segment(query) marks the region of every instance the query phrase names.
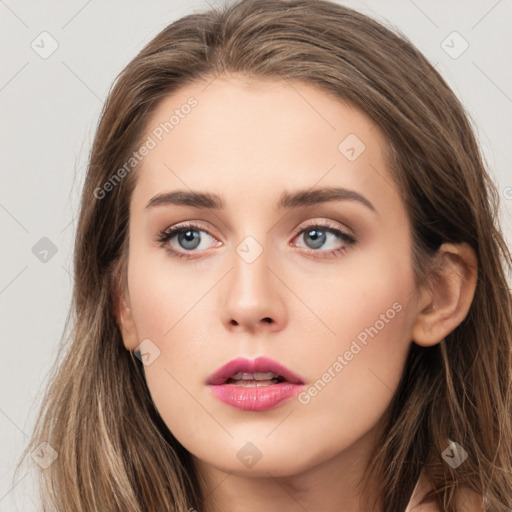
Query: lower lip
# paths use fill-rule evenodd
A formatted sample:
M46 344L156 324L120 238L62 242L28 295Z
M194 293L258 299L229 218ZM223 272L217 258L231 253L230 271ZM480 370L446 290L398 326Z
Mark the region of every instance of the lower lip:
M215 385L211 386L213 395L221 401L229 405L242 410L251 411L263 411L271 409L275 407L283 401L292 397L299 393L303 385L294 384L289 382L283 382L278 384L256 387L249 387L230 384Z

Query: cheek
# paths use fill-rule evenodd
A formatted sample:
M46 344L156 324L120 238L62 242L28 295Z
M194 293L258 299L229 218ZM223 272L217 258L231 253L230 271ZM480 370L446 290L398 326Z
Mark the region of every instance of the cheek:
M134 254L128 274L131 305L140 342L147 339L151 340L154 356L151 364L144 367L148 387L160 412L166 411L168 417L186 417L193 409L193 401L187 391L195 391L191 387L191 376L204 373L205 346L211 343L212 338L207 324L212 318L212 313L208 317L204 308L207 303L204 299L213 285L207 280L199 278L191 282L190 276L185 276L168 267L168 261L161 264L145 260L141 256L137 259Z
M157 259L139 250L140 254L135 250L129 266L128 276L130 300L140 338L149 338L155 341L159 346L172 336L173 332L179 324L182 318L186 319L187 314L192 311L207 290L206 284L201 278L191 282L189 278L180 275L171 265L170 256L163 256L163 248Z
M388 348L392 351L403 345L411 324L410 314L412 310L410 302L413 297L414 285L413 275L410 262L405 248L400 260L393 250L384 250L358 255L348 260L346 266L340 266L340 272L316 281L314 286L309 285L309 291L304 293L309 307L329 330L329 336L324 329L315 343L315 347L321 347L323 353L342 353L350 348L351 342L356 340L366 348L364 357L380 357ZM371 339L377 342L370 344Z
M411 343L412 311L410 303L413 286L412 273L407 265L388 264L388 259L384 257L358 272L347 273L345 279L332 284L327 293L318 298L317 306L323 313L322 318L333 332L309 347L310 354L303 354L314 368L310 373L312 378L298 399L303 408L296 420L307 421L309 427L342 444L367 431L377 424L388 406L401 378L407 354ZM324 301L324 308L319 306Z

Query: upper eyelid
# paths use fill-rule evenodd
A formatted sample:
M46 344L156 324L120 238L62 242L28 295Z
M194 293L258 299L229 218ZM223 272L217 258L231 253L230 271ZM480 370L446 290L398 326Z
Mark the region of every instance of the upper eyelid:
M348 235L352 236L352 230L345 226L341 227L342 226L339 222L337 223L334 221L327 221L311 221L306 224L300 224L294 231L294 235L298 234L304 230L309 229L313 227L321 227L327 230L334 231L338 231Z
M174 235L180 231L184 231L188 229L192 229L204 232L208 234L214 238L218 238L214 235L210 233L211 230L200 226L193 221L186 221L176 225L170 226L166 228L161 232L162 234L171 233Z
M293 236L294 238L303 231L315 227L320 227L331 232L340 232L345 235L354 238L355 236L352 230L346 227L340 227L340 223L335 224L335 221L320 220L306 221L306 224L302 223L293 231ZM172 233L171 238L175 236L179 231L189 229L191 228L195 230L204 232L218 241L218 237L210 232L210 230L201 226L195 221L184 221L184 222L164 229L161 233L165 235L167 233Z

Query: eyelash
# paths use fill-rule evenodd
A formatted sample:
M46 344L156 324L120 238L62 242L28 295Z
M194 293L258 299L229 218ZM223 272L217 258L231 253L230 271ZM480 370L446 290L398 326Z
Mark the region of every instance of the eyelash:
M327 251L306 249L306 252L316 258L321 259L325 258L325 253L329 254L332 258L346 252L350 246L354 246L357 242L351 235L337 228L325 221L321 221L298 229L294 234L293 239L302 233L313 230L315 228L321 228L335 235L343 241L345 245L339 248ZM184 258L193 259L194 257L184 253L175 250L170 247L169 241L176 235L190 230L208 232L194 222L190 222L162 230L158 235L157 242L161 246L172 256L178 258ZM316 256L315 253L322 253L322 256ZM198 251L187 251L191 254Z

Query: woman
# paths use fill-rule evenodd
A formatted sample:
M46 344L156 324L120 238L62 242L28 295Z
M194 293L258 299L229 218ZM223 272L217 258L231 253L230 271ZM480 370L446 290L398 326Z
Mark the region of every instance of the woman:
M404 38L356 11L322 0L242 0L227 7L181 18L159 33L120 74L106 102L93 145L82 201L75 251L74 325L68 350L49 388L28 453L46 441L59 455L42 473L43 502L56 510L183 511L285 510L374 511L508 511L512 507L511 442L511 299L504 272L511 259L495 219L498 200L462 105L426 59Z

